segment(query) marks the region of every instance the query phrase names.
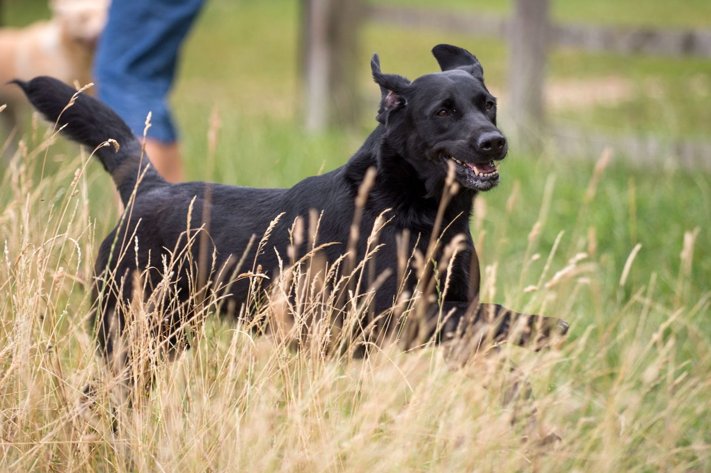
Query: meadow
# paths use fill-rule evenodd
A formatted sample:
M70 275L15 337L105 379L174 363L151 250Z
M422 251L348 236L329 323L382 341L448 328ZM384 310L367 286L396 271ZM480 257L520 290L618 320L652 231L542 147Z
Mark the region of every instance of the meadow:
M613 148L593 161L560 154L553 145L534 155L513 148L501 167L502 184L477 198L472 229L482 265L484 299L519 309L564 318L572 325L568 338L556 348L537 352L512 346L458 367L436 346L405 352L391 344L364 360L294 349L278 336L255 336L247 326L209 318L192 349L173 362L153 366L154 387L134 408L112 413L103 370L88 323L93 260L99 242L119 216L109 178L87 153L57 138L34 119L15 158L1 171L0 207L0 471L519 471L698 472L711 470L711 239L707 222L711 214L711 174L677 167L671 155L666 166L631 167ZM369 25L364 28L362 46L362 126L309 135L300 129L296 2L210 0L187 45L173 100L183 136L189 178L263 187L291 185L302 178L341 165L373 128L378 91L367 75L370 53L379 52L384 70L412 77L435 69L429 49L440 41L465 46L479 56L492 89L505 91L506 49L501 42L448 35L438 31L411 31ZM605 103L567 105L553 110L552 121L620 132L652 133L672 137L708 137L711 64L703 60L593 55L558 50L549 68L552 82L562 84L619 78L635 85L625 97ZM555 15L570 20L615 18L630 23L640 11L645 24L704 25L708 4L690 0L685 8L666 2L596 2L598 10L578 1L554 2ZM41 2L7 2L5 19L20 24L44 13ZM523 378L531 385L533 397L523 402L502 402L513 381ZM100 395L90 410L83 401L83 388L91 383ZM483 8L506 12L509 3L488 1ZM544 445L540 440L552 432L562 440ZM118 413L122 428L114 432L112 418ZM456 9L466 2L450 1Z

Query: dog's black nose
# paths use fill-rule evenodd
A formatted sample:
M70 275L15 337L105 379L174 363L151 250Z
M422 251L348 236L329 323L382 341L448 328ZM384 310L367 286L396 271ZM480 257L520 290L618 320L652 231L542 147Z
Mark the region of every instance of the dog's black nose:
M481 134L476 143L477 150L482 154L493 159L501 158L506 146L506 139L499 131L489 131Z

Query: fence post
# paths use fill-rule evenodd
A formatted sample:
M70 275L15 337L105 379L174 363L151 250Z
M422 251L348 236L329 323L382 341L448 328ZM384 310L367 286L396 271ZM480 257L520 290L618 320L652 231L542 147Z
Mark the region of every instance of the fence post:
M364 17L363 0L302 0L301 46L302 50L302 82L304 89L303 113L306 129L312 131L322 130L330 125L349 126L357 122L359 98L357 83L358 31Z
M508 35L510 43L509 79L510 99L509 109L511 118L514 125L513 136L522 146L537 149L541 144L541 138L545 125L544 100L544 84L549 34L549 0L516 0L514 14L510 23Z

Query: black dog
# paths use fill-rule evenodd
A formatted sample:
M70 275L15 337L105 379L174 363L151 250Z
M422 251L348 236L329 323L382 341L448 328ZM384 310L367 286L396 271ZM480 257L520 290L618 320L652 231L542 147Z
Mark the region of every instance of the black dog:
M462 336L487 324L494 340L511 339L516 325L515 343L523 344L566 332L567 324L557 319L521 314L479 300L479 264L468 225L475 193L493 188L500 181L496 163L507 155L507 141L496 126L496 101L484 85L482 66L469 51L450 45L438 45L432 50L443 72L425 75L411 82L400 75L382 74L377 54L371 62L373 77L381 88L382 98L377 117L379 123L364 144L344 166L323 175L307 178L288 189L258 189L201 183L168 184L142 157L141 145L121 119L107 107L52 78L40 77L26 83L17 81L35 107L74 140L91 148L111 175L127 209L118 226L103 241L96 264L97 332L102 353L111 355L125 330L126 308L139 289L151 291L164 281L162 258L169 257L174 249L184 247L192 231L203 226L209 236L189 249L190 256L171 277L174 299L164 303L162 335L177 345L179 317L171 314L195 292L227 274L245 272L244 262L256 261L264 274L273 280L290 250L295 261L314 248L293 237L295 218L308 219L315 209L319 216L318 243L324 243L317 252L327 264L357 265L368 251L367 237L380 217L388 222L379 229L377 252L370 254L373 274L380 276L368 313L377 315L359 324L362 330L377 333L400 331L404 322L395 308L399 294L417 295L429 287L442 297L422 297L418 305L426 323L419 340L437 342ZM254 286L254 278L238 277L222 290L231 308L239 314ZM420 254L420 269L398 267L401 254ZM441 258L452 257L445 249L458 241L460 248L451 261L442 263ZM206 254L210 260L210 271L193 267ZM266 245L254 245L274 221ZM356 293L369 283L363 278L355 283ZM148 275L140 288L135 273ZM360 208L356 203L361 187L369 188L362 192ZM363 237L354 241L353 230ZM398 254L398 243L407 250Z

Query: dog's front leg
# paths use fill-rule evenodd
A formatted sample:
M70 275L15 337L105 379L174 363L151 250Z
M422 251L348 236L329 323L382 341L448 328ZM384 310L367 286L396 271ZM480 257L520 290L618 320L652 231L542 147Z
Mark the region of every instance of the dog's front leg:
M456 345L460 351L479 352L506 342L528 347L538 350L550 345L556 338L563 337L568 331L568 324L560 319L532 314L519 313L497 304L446 301L438 309L438 314L431 314L427 340L439 344Z
M532 314L520 313L504 307L498 304L483 303L478 305L474 326L475 330L484 332L487 338L496 344L508 341L520 346L526 346L540 349L549 345L551 341L566 334L569 327L568 323L560 319Z

